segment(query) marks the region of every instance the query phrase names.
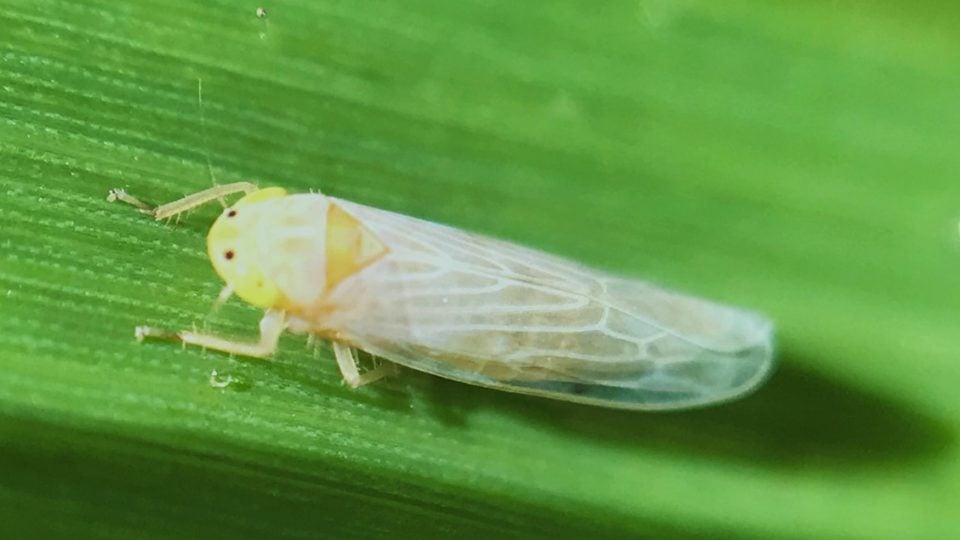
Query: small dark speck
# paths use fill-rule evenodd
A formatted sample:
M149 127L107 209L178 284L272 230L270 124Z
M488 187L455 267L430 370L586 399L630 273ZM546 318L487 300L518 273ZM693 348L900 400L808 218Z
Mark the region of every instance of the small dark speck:
M229 250L225 252L224 255L227 260L231 260L234 258L235 254L233 250Z
M234 217L237 215L237 211L232 209L227 213L227 217Z

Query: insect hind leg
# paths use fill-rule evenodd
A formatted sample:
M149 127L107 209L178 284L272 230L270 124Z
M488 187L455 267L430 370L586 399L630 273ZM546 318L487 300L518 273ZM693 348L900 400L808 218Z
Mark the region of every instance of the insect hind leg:
M345 382L352 388L356 388L379 380L397 373L397 366L391 362L381 361L380 365L374 368L360 373L358 366L358 362L357 349L345 344L333 340L332 347L337 363Z

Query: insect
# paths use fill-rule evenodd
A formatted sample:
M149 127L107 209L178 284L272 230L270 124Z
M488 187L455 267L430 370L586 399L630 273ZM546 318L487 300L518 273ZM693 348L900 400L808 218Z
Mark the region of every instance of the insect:
M173 332L146 326L136 327L136 338L169 338L188 344L250 357L270 357L285 329L330 340L339 369L348 385L356 388L391 373L394 363L445 378L502 390L609 407L652 410L680 409L728 400L752 391L765 380L773 365L773 324L757 314L665 290L647 282L614 276L552 255L450 227L316 193L291 194L279 187L260 189L250 182L216 186L154 208L121 190L112 190L107 199L128 202L159 221L237 192L246 194L217 218L207 237L207 252L215 270L225 283L221 301L235 295L264 311L258 341L242 342L188 330ZM364 373L358 368L357 349L388 361Z

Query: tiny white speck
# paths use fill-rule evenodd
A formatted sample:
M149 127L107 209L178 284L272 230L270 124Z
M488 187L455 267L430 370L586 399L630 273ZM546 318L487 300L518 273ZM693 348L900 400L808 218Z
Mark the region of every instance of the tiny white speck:
M209 378L209 382L210 386L216 388L220 389L227 388L230 384L234 382L233 378L230 374L222 375L215 369L211 371Z
M255 12L257 17L260 18L266 18L267 14L267 11L262 7L257 7Z

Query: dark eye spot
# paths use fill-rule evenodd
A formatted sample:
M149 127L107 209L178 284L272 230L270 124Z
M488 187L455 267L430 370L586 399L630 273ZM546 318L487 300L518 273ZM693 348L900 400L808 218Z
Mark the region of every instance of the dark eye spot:
M225 259L227 260L231 260L235 257L235 252L232 250L227 250L224 254Z
M227 213L227 217L234 217L237 215L237 211L232 209Z

